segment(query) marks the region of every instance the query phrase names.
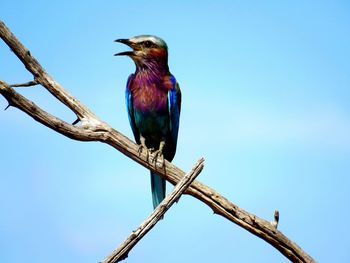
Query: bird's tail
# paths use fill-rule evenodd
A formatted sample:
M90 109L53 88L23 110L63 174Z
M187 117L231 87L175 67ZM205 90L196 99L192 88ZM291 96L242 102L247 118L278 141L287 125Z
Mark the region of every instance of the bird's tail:
M153 207L156 208L165 197L166 191L166 181L158 175L152 172L150 173L151 179L151 189L152 193Z

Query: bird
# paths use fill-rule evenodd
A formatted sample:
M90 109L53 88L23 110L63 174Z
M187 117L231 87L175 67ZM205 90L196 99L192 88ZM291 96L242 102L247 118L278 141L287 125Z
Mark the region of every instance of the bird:
M156 164L158 158L162 158L164 167L164 159L171 162L175 155L177 143L181 108L181 91L178 83L174 76L170 73L168 63L168 48L166 42L162 39L153 35L140 35L126 39L118 39L114 41L127 45L131 50L118 53L114 56L127 56L131 58L135 64L136 68L134 73L129 76L127 81L125 95L128 117L131 128L136 142L139 146L139 154L146 150L147 161L149 154L154 154L154 159ZM165 197L166 191L166 183L164 178L151 171L150 173L153 208L155 209Z

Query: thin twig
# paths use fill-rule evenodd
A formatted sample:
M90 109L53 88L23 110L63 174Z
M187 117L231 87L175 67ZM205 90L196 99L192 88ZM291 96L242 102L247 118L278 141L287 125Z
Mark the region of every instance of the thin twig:
M162 201L145 221L134 231L131 234L124 242L107 257L101 262L106 263L113 263L118 262L124 259L128 256L129 251L148 233L163 216L168 209L175 203L194 180L198 176L202 170L204 165L204 160L202 157L195 165L190 172L183 177L174 188L170 194Z
M27 87L34 86L40 84L36 81L38 80L32 80L34 81L30 81L25 83L14 84L8 85L11 87Z
M277 210L276 209L274 213L274 217L273 221L271 221L272 226L277 229L279 221L279 211Z
M50 128L72 139L83 141L99 141L108 144L148 169L156 173L173 184L177 184L185 174L182 170L165 160L166 172L162 169L157 169L163 165L160 160L154 165L150 164L145 153L139 154L137 145L125 136L120 133L104 122L98 119L94 113L72 96L44 70L40 64L9 30L1 20L0 22L0 36L33 75L36 80L54 96L72 110L77 116L83 125L76 127L53 116L44 111L32 102L22 96L4 82L0 82L0 93L8 100L9 104L25 112L36 120ZM295 243L289 239L281 232L272 226L270 222L260 218L240 208L228 200L216 191L195 180L186 191L185 193L193 196L206 204L216 213L224 217L264 240L273 246L289 259L294 262L316 262Z

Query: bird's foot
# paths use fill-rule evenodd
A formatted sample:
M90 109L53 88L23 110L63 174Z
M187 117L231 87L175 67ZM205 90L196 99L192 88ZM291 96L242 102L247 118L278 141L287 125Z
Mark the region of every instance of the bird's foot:
M164 167L165 164L165 160L163 154L161 150L157 150L154 152L154 156L153 160L156 167L158 159L160 159L162 164L161 167L161 168Z
M140 157L144 149L146 152L146 159L148 163L149 157L149 153L154 149L148 149L145 143L145 138L141 137L140 142L141 140L141 144L139 145L138 152L138 153Z
M158 159L161 159L161 164L162 162L161 168L165 167L165 161L163 153L163 149L165 145L165 142L162 141L160 144L159 149L153 152L154 156L153 160L155 165L155 167L156 167Z
M148 161L149 152L148 148L142 145L139 145L138 149L138 153L140 157L141 156L144 149L146 152L146 158Z

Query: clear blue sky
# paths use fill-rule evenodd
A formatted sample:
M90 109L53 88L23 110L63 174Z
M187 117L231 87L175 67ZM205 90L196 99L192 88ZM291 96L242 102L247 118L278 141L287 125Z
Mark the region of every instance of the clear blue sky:
M241 207L270 221L276 208L281 212L279 229L320 262L349 262L350 234L347 222L350 215L350 5L348 1L240 1L17 1L2 0L1 5L1 18L56 80L97 114L101 118L126 135L132 137L125 108L124 93L127 76L135 70L129 58L113 57L114 53L124 51L125 47L112 41L117 38L125 38L141 34L155 34L165 39L169 47L170 68L182 87L183 103L177 154L173 163L188 171L200 156L206 157L206 167L198 179L217 190ZM0 262L96 262L102 259L148 216L152 208L148 171L106 145L73 141L42 126L17 109L0 111ZM126 262L288 262L285 258L270 245L213 213L208 207L189 196L183 196L178 204L174 205L161 222L131 252ZM0 42L0 78L10 83L30 81L31 76L5 45ZM57 102L41 87L17 88L45 109L69 121L75 121L74 115ZM6 101L0 96L0 109L6 108Z

